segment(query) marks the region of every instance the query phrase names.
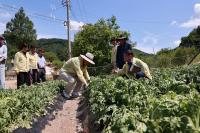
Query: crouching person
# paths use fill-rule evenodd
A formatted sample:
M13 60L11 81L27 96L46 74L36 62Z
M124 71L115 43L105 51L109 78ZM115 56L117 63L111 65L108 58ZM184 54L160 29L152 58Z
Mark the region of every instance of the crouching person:
M61 94L62 94L63 97L67 99L74 98L80 96L80 94L79 92L83 85L84 85L87 87L89 85L90 79L87 69L87 66L90 64L95 64L93 61L94 55L90 53L86 53L86 55L80 55L79 57L75 57L70 59L66 62L64 64L59 73L58 81L59 80L63 80L67 82L66 90L62 90Z
M119 75L126 75L124 76L129 77L129 75L133 75L137 78L135 79L144 78L152 79L148 65L146 63L139 59L134 57L134 52L133 54L132 50L128 50L124 55L124 59L126 62L124 65L122 69L118 70L114 70L113 73L117 73Z

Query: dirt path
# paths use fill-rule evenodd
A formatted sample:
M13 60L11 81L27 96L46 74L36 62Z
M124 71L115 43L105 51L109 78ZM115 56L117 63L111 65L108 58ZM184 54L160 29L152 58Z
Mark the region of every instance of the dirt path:
M6 88L11 89L16 89L17 87L17 81L15 80L6 80L5 84Z
M14 133L80 133L83 131L82 126L82 124L76 116L78 111L77 110L79 105L80 99L78 98L71 100L64 100L61 96L56 99L56 103L53 105L52 110L51 110L49 115L39 118L37 122L34 122L31 129L27 129L21 128L14 131ZM16 80L7 80L6 83L6 88L15 89L16 87Z
M79 133L83 132L82 125L79 119L76 117L77 115L80 99L81 98L77 98L72 100L64 100L61 96L56 99L56 103L54 104L50 113L50 115L39 118L38 121L33 124L31 129L27 129L21 128L14 131L14 133ZM16 80L6 80L6 88L13 89L17 88L16 87Z
M23 128L19 128L12 132L15 133L84 133L83 131L82 124L76 116L78 111L77 110L78 108L79 98L72 100L65 100L61 97L58 97L58 99L57 97L53 106L52 105L50 110L49 111L48 109L49 115L39 117L39 118L34 121L30 129Z
M42 131L42 133L75 133L82 132L82 129L81 124L77 118L76 119L77 111L78 107L79 99L75 99L73 100L67 100L63 105L63 109L59 111L58 111L57 115L56 115L54 120L49 122Z

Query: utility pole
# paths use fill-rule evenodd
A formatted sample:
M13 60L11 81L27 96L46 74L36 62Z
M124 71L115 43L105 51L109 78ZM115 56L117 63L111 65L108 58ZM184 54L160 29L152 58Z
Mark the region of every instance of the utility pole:
M66 1L63 0L62 3L62 4L68 8L66 8L67 10L67 21L64 22L64 26L67 26L67 36L68 40L67 44L68 48L68 59L70 59L72 57L71 46L70 31L70 0L66 0Z
M71 50L71 45L70 32L70 21L69 17L70 13L70 0L66 0L67 6L67 22L68 26L67 24L68 29L67 27L68 31L67 30L68 38L68 58L70 59L72 57Z

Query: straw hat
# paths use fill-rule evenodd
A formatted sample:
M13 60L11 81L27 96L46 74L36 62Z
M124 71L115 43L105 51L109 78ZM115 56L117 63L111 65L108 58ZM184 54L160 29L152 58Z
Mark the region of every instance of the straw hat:
M93 62L94 56L94 55L88 52L89 53L87 53L84 55L80 55L82 58L92 64L95 64L94 60Z

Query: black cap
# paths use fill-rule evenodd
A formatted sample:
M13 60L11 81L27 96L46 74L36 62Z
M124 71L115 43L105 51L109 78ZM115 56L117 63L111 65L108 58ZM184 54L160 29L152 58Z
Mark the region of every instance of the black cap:
M118 39L117 37L117 40L128 40L128 37L124 36L125 35L120 35Z

